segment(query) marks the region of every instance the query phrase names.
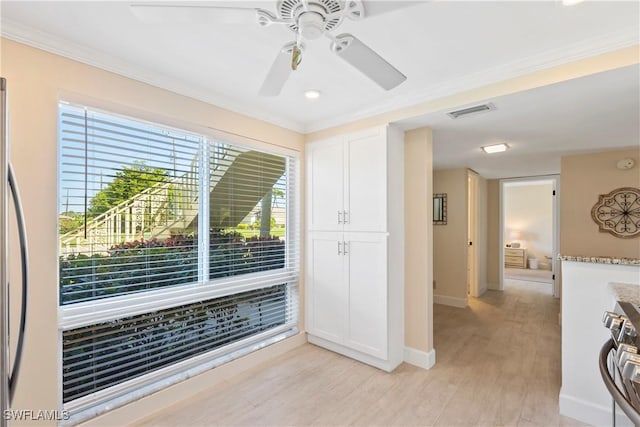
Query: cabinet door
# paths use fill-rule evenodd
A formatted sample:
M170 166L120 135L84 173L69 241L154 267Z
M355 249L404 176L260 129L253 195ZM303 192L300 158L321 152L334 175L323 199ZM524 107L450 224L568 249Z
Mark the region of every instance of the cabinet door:
M349 297L347 345L361 352L383 359L388 359L388 292L387 261L387 236L381 233L345 233L347 268L346 266L349 288Z
M348 213L344 231L359 231L382 232L387 231L387 147L386 128L378 128L350 138L346 142L346 148L345 173L346 177L345 188L345 209Z
M348 291L344 276L345 257L342 253L342 233L336 232L310 232L307 238L307 253L306 282L307 320L307 332L317 336L343 345L347 321L348 299Z
M338 222L338 213L342 222L343 206L343 188L344 182L343 165L344 145L340 139L312 143L308 149L307 174L308 186L307 199L309 203L307 207L308 211L308 221L307 225L309 230L318 230L331 231L342 230L343 224Z

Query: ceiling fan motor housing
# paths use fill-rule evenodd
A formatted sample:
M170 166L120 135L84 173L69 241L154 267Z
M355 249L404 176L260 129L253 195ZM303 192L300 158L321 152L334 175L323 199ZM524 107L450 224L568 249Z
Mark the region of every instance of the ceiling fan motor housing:
M341 3L335 0L307 0L308 8L305 7L301 0L279 0L277 3L277 12L280 18L293 21L287 28L296 33L300 32L303 37L310 40L319 38L324 31L330 31L337 27L342 21L342 16L335 16L330 19L325 18L327 15L339 12L343 9Z
M298 20L298 24L300 35L304 38L308 40L312 40L320 38L323 34L324 28L324 19L322 15L314 11L305 11L299 16ZM314 6L310 6L310 8L315 8Z

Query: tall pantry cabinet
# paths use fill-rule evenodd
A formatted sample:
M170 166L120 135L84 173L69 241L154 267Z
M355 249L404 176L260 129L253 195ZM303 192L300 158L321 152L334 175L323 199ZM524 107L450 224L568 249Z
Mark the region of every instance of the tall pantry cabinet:
M351 134L313 142L307 145L307 211L306 290L306 312L308 341L385 370L392 371L403 360L404 216L404 137L402 131L387 125Z

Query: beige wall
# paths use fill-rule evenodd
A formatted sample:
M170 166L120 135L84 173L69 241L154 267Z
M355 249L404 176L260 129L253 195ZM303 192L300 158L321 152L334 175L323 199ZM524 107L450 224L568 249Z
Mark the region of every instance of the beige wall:
M463 168L438 170L433 172L433 193L447 193L447 225L433 225L433 240L434 255L433 259L435 287L434 292L434 298L437 303L439 299L444 303L466 303L467 291L467 169Z
M487 219L486 223L487 235L487 283L488 289L499 289L500 279L500 249L501 245L500 238L500 181L496 179L487 180Z
M429 353L433 348L433 293L432 289L433 271L432 203L432 132L427 127L405 132L405 325L405 346Z
M553 182L545 183L519 183L513 184L505 183L503 192L505 212L504 221L504 232L505 244L514 240L519 240L522 246L526 248L528 258L538 258L540 268L551 269L551 265L546 262L545 256L552 257L553 247ZM511 232L515 230L522 232L522 239L512 239Z
M618 238L606 232L599 232L598 225L591 219L591 208L597 203L599 195L606 194L619 187L640 187L640 148L580 155L566 156L561 160L560 199L560 253L564 255L599 256L625 257L640 258L640 237L629 239ZM635 167L629 170L620 170L616 168L616 162L624 158L631 158L635 160Z
M7 40L1 39L1 74L8 80L10 123L11 158L21 190L30 245L31 281L28 328L25 343L25 353L14 408L57 410L60 401L57 302L57 170L57 105L60 98L80 100L95 106L195 130L211 132L215 129L255 139L251 144L286 147L304 154L303 135L111 73ZM174 393L173 402L185 396L181 393ZM158 408L151 403L147 408ZM133 413L134 417L144 414Z

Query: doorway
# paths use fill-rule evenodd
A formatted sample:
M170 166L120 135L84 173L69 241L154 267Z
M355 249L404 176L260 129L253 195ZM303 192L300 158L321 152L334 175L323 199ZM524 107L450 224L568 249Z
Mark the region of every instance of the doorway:
M557 274L557 259L559 244L559 175L511 179L500 180L500 239L501 245L500 262L500 290L504 289L504 280L509 280L548 283L550 292L557 298L559 294L559 274Z

